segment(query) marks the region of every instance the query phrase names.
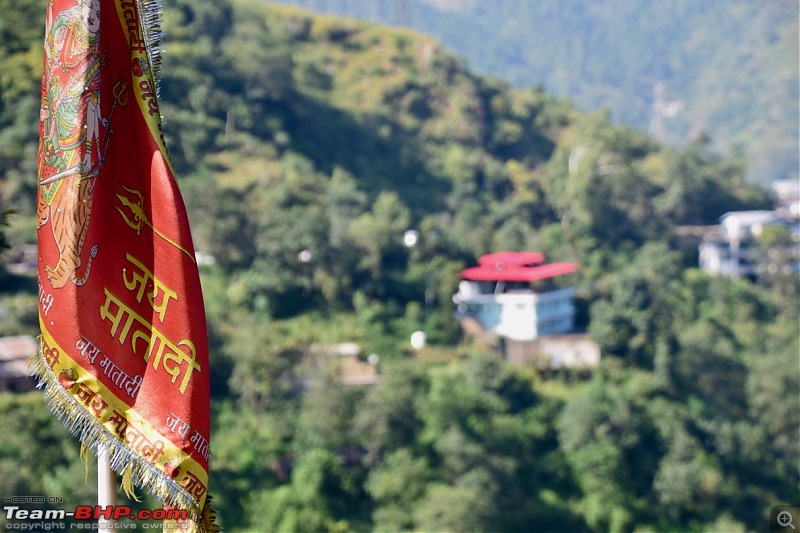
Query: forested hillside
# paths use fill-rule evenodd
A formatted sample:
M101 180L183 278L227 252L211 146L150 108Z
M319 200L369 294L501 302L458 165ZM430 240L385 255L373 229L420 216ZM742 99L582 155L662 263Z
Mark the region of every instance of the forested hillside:
M251 0L165 1L165 47L161 99L167 138L199 249L217 260L202 271L211 342L213 428L210 490L226 531L617 531L648 530L744 531L761 528L773 504L800 500L797 352L800 337L797 278L777 275L752 282L710 277L696 269L696 248L675 235L677 225L713 223L725 211L769 206L766 194L745 184L746 165L739 154L718 155L704 136L682 149L659 145L643 132L616 124L604 112L586 113L540 89L513 89L505 82L476 75L431 38L405 30L380 27ZM579 322L603 349L603 362L594 373L562 371L556 375L511 366L493 351L462 338L452 313L458 271L483 253L500 250L542 250L551 260L577 261ZM0 212L13 209L5 235L13 245L35 242L34 200L42 18L40 2L0 0ZM0 408L9 429L0 439L0 493L69 496L91 504L76 446L34 394L2 394ZM379 356L380 384L368 387L343 386L331 372L308 367L309 354L342 341ZM0 273L0 334L36 334L36 280ZM407 338L416 329L428 333L429 347L413 353ZM419 244L405 248L402 234L411 228L420 232Z
M644 0L559 1L547 2L524 0L324 0L279 0L296 5L409 27L437 37L449 48L467 59L474 70L503 78L520 87L542 84L549 93L572 100L581 110L610 109L614 119L645 130L651 126L656 101L655 86L662 83L664 102L681 102L677 115L662 120L663 129L652 132L672 144L686 144L702 132L710 133L717 147L728 151L739 145L748 159L748 180L766 187L773 179L798 178L798 155L800 112L799 29L800 13L797 2L789 0L754 2L747 0L671 0L663 3Z

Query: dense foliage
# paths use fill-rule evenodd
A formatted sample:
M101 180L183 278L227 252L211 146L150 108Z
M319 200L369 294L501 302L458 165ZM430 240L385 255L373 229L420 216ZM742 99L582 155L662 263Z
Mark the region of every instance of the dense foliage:
M749 530L759 528L772 505L800 498L798 327L798 280L775 277L751 282L710 277L696 269L696 247L675 236L677 225L712 223L727 210L767 206L766 194L745 185L742 157L716 155L705 137L684 149L664 148L636 130L613 124L605 113L583 114L539 89L513 90L501 81L475 76L433 41L421 35L247 1L165 1L166 50L161 95L167 135L200 250L217 260L202 272L212 347L213 447L211 492L228 531L350 531L354 530L503 531ZM579 320L603 349L603 364L591 374L565 371L553 376L509 365L490 350L460 338L450 304L459 270L483 253L499 250L543 250L552 259L578 261ZM12 244L33 242L37 100L38 3L0 2L0 211L12 206L17 211L6 234ZM0 438L2 493L62 495L84 489L75 446L32 395L0 395L0 410L14 431ZM343 386L332 368L309 368L311 353L339 342L354 342L380 357L381 382L370 387ZM0 304L8 333L36 333L35 295L30 282L10 275L3 283ZM429 347L412 355L407 339L418 328L428 332ZM14 471L35 450L48 461ZM405 248L403 233L419 230L419 244Z
M563 0L556 2L521 0L396 0L377 2L370 0L276 0L314 9L406 26L436 37L467 60L476 71L502 77L518 87L541 84L552 94L572 100L582 110L609 108L616 119L642 129L652 128L668 142L681 144L706 130L720 147L740 146L748 157L750 181L766 186L774 179L798 179L800 74L798 56L800 11L796 2L785 0L754 2L747 0L671 0L663 3L644 0ZM662 101L682 103L678 113L663 119L663 131L652 122L658 84L663 88Z

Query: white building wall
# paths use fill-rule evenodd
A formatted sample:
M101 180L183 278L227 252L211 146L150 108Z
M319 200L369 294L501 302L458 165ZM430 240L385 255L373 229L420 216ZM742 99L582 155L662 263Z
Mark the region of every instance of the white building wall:
M574 328L574 306L572 301L575 291L573 287L544 293L536 293L525 291L496 294L479 294L461 290L455 299L461 310L473 315L485 330L512 340L529 341L541 336L569 332Z
M536 315L537 299L535 294L500 294L495 297L501 309L500 321L496 329L497 334L507 338L523 340L532 339L538 336Z

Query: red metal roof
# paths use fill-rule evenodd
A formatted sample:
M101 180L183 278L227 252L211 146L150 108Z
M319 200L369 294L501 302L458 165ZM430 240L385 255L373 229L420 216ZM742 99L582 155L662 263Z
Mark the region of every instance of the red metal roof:
M497 268L493 266L481 266L464 269L459 276L463 279L470 281L507 281L528 282L542 280L576 272L579 265L572 263L553 263L549 264L530 267L522 266L513 266L501 268Z
M531 266L543 263L545 258L543 253L538 252L499 252L488 254L481 256L478 260L479 265L483 267L491 267L501 269L511 267Z

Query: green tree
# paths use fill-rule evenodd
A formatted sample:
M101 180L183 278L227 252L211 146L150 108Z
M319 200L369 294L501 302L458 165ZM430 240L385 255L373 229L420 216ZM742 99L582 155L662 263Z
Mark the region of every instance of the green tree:
M345 519L349 514L346 500L340 500L346 491L341 484L342 469L334 455L327 451L316 449L301 455L293 469L291 483L272 490L251 495L247 509L250 520L248 525L251 530L266 531L283 531L344 533L359 525Z
M382 457L400 449L413 448L417 443L417 437L422 426L422 416L419 398L427 390L427 381L424 371L414 363L401 361L389 362L381 365L381 382L367 393L357 412L353 426L373 461L380 461Z
M425 459L414 457L407 448L400 448L387 456L380 466L371 472L365 486L375 506L372 516L374 531L398 531L411 530L414 526L414 512L425 495L432 472Z
M610 283L610 299L597 299L590 308L590 332L606 354L625 357L630 364L652 369L659 340L668 341L673 334L673 309L679 303L675 287L680 277L680 254L670 250L664 243L648 243L639 250L631 263L612 276Z
M661 456L660 437L656 420L649 415L647 406L658 398L658 384L651 374L639 371L623 369L612 363L607 363L600 368L588 385L571 399L562 412L558 423L559 441L582 492L582 513L588 525L594 530L629 531L637 524L646 524L659 518L650 508L653 503L652 486L655 469Z
M741 210L746 207L766 208L769 204L768 198L765 192L745 185L744 178L746 170L742 161L734 156L725 159L712 151L710 138L701 137L683 150L668 152L667 163L668 182L664 191L655 201L657 210L677 225L695 225L714 224L725 212Z

